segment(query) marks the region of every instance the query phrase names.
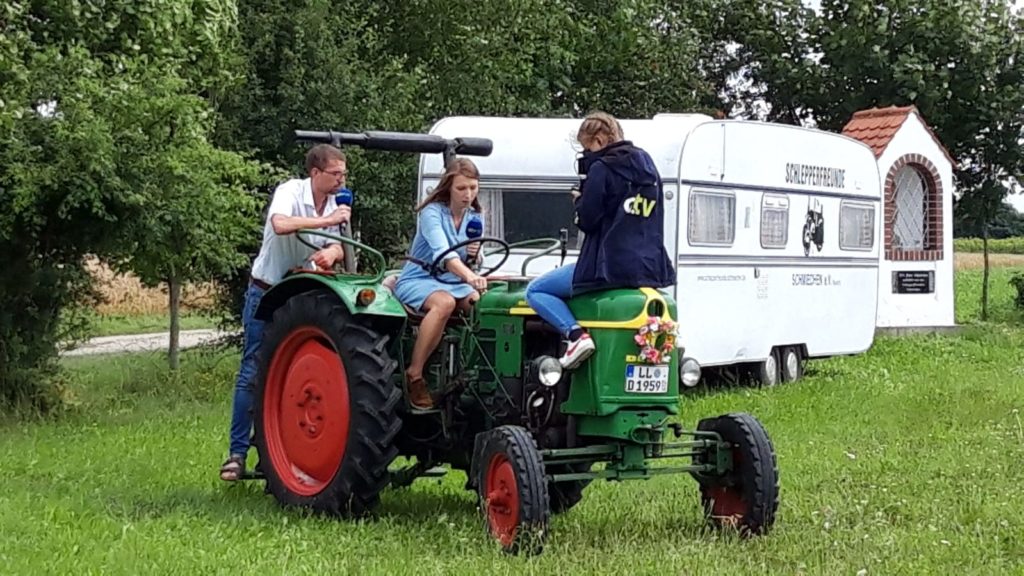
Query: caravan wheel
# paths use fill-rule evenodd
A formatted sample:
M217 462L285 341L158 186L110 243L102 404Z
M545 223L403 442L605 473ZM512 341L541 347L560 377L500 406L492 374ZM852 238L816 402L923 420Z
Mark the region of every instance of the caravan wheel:
M783 349L781 356L782 361L781 364L782 380L785 382L794 382L798 380L802 377L802 356L799 347L791 346Z
M778 359L778 354L777 350L773 349L767 358L757 364L756 376L760 385L764 387L769 387L776 386L780 381L780 369Z

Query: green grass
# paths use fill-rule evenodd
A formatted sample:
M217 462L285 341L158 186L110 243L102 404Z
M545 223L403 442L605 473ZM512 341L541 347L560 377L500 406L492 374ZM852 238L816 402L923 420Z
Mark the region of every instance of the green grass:
M142 334L164 332L169 331L170 317L166 314L122 315L104 315L96 314L90 316L89 336L94 337L129 334ZM188 314L180 317L181 330L187 330L211 328L216 328L216 318L200 314Z
M814 362L803 382L767 390L729 388L685 396L680 420L692 426L701 418L740 410L754 413L768 429L778 454L782 488L779 521L770 536L746 541L704 529L694 481L684 476L590 486L581 505L554 520L545 554L532 559L503 556L485 537L472 495L461 488L466 477L454 472L440 480L420 480L408 489L386 492L376 519L357 522L326 519L280 509L259 483L225 487L215 476L224 455L236 354L187 351L179 377L165 376L161 354L67 360L69 412L49 421L9 422L0 427L0 573L52 573L525 574L859 574L1024 574L1024 426L1024 328L1009 323L970 325L958 336L883 338L865 355ZM958 287L972 290L972 271L960 275ZM1011 304L1000 317L1015 319ZM957 302L966 306L972 299L965 293Z
M1002 267L990 269L989 290L989 321L999 323L1024 324L1024 311L1017 310L1014 305L1016 290L1009 282L1010 278L1016 274L1024 272L1024 268L1012 267ZM957 271L955 278L955 316L957 324L976 323L980 317L983 272L979 269Z

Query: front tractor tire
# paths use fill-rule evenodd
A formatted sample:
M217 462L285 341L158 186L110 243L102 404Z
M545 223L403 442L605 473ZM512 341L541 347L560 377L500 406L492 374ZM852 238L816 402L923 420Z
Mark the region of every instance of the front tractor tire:
M584 489L591 484L592 480L575 480L563 482L550 482L548 487L551 511L554 514L561 514L567 512L582 501ZM585 473L591 470L592 464L586 463L584 464L567 464L549 467L548 471L553 474L562 473Z
M530 432L519 426L505 425L483 433L478 439L482 444L478 462L474 464L478 477L479 500L489 534L498 541L504 551L513 554L539 554L543 549L551 513L548 489L543 461L535 441Z
M255 391L255 444L270 493L283 505L301 507L325 514L358 517L370 512L379 502L379 494L389 482L388 466L398 454L394 440L402 425L396 411L402 392L390 381L397 364L386 350L388 338L354 321L342 304L331 295L321 292L309 292L294 296L276 311L265 329Z
M702 502L707 520L716 528L734 528L742 537L767 534L775 522L779 501L778 467L773 446L764 428L757 419L747 413L735 413L699 421L698 431L714 432L720 435L723 441L731 445L732 469L721 475L703 475L698 478ZM710 454L696 459L702 462L709 460Z

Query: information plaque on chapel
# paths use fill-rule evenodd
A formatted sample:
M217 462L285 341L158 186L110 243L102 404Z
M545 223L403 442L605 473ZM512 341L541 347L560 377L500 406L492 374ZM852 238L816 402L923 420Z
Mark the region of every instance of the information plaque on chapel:
M893 271L892 281L893 293L898 294L929 294L934 293L934 271Z

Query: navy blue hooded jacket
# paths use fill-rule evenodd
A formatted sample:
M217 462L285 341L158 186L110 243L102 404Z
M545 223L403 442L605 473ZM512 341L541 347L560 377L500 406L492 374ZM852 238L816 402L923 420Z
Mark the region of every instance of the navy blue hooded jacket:
M573 279L573 291L626 287L647 287L658 288L673 285L676 280L675 268L664 247L664 200L661 180L650 154L627 141L621 141L584 156L586 175L580 195L575 204L578 217L578 227L586 235L577 261Z

